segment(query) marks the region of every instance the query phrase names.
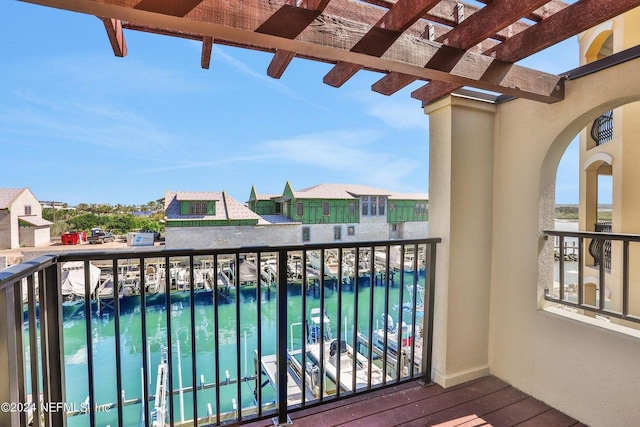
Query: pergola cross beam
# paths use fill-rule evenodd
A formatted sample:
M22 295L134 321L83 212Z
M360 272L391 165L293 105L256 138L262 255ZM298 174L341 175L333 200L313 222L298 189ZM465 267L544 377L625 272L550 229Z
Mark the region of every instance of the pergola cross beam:
M373 86L373 90L390 93L416 79L433 82L413 95L427 101L461 86L468 86L508 95L552 103L563 98L563 77L515 65L515 61L639 5L640 0L578 0L570 6L559 0L523 0L516 2L504 0L481 0L487 5L463 3L453 0L225 0L186 0L182 2L168 2L164 0L22 0L29 2L99 16L103 21L115 53L122 56L127 53L121 28L131 28L172 36L191 38L203 42L201 64L205 69L210 63L212 44L216 43L275 53L266 73L279 78L294 57L336 64L323 80L337 87L359 70L379 72L388 75Z

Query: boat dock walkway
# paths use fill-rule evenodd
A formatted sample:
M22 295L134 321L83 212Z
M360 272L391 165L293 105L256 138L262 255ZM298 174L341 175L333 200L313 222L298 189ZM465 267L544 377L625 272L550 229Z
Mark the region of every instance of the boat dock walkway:
M287 395L288 405L294 405L302 403L302 391L304 388L305 396L305 401L311 401L315 399L315 397L311 391L306 387L304 387L300 378L293 369L290 364L287 364L288 368L287 377ZM263 356L261 359L262 370L267 376L270 383L277 389L277 373L276 369L277 363L277 356L274 354Z

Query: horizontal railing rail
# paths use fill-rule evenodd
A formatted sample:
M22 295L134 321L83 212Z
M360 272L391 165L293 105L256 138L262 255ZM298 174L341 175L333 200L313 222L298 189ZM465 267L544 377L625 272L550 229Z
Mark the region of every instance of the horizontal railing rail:
M569 238L578 240L577 279L575 292L569 292L565 278L567 257L561 254L557 257L558 267L557 279L558 291L553 287L545 289L545 300L591 313L636 323L640 323L640 312L637 307L632 312L630 265L631 261L630 243L640 243L640 235L633 234L573 231L544 230L545 237L554 236L558 238L560 248L565 247L565 239ZM585 271L587 267L597 270L597 293L588 299L585 290ZM585 242L589 240L610 243L596 245L597 251L594 257L600 260L610 259L607 263L599 262L592 266L586 265L585 251L590 245ZM611 250L614 244L619 244L620 263L613 263ZM616 294L616 306L610 306L611 298L606 295L608 290ZM640 252L633 252L635 262L640 261ZM621 269L612 276L612 269L616 266Z
M12 357L0 395L15 411L0 412L0 425L63 426L73 417L74 425L217 425L243 422L271 416L277 424L286 424L291 411L409 380L430 382L436 247L440 238L327 244L204 249L161 249L67 253L38 258L0 272L0 294L8 307L0 357Z

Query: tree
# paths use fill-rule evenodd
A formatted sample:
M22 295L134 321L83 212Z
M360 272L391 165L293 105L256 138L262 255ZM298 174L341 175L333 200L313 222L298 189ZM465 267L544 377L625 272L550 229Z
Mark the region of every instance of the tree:
M100 217L92 213L82 213L72 218L68 221L72 227L77 230L90 230L93 228L102 226L102 222Z

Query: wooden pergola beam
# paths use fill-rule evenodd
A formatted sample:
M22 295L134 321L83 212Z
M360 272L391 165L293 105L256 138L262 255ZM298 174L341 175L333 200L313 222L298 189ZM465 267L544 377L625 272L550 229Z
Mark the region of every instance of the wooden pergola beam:
M284 50L277 50L274 55L268 67L267 72L268 75L273 78L280 78L292 60L295 56L295 52Z
M423 19L446 26L447 32L459 24L455 11L458 4L462 4L464 8L465 18L467 19L482 9L481 7L454 0L442 0L424 14ZM502 41L530 27L530 24L521 21L517 21L491 35L491 38ZM362 0L362 1L382 7L391 8L398 0Z
M209 69L212 51L213 42L213 38L209 36L204 36L202 41L203 45L202 44L201 64L202 69Z
M425 14L430 9L440 0L398 0L351 49L351 51L381 57L402 34L408 28ZM351 63L341 61L336 64L334 68L327 73L323 79L324 83L334 87L339 87L355 74L361 67Z
M543 5L525 16L529 19L536 22L539 22L567 7L569 4L563 1L559 0L552 0ZM476 0L485 4L489 4L492 0Z
M608 0L604 1L590 0L584 0L570 5L554 3L559 10L537 24L508 40L488 50L485 54L495 56L499 61L516 62L557 43L562 40L580 33L640 5L640 0ZM432 82L412 92L411 96L425 103L433 102L462 87L448 82L432 81ZM494 4L495 0L493 0L487 8Z
M486 54L506 62L516 62L555 44L626 12L631 9L640 5L640 0L582 0L568 6L515 36L487 51Z
M330 0L306 0L301 3L300 6L296 6L296 0L289 0L287 4L283 5L280 9L259 27L255 30L258 32L293 39L299 35L304 30L318 17L326 7ZM267 69L267 74L273 78L280 78L292 60L295 56L295 52L283 50L277 50Z
M451 47L462 49L468 49L500 30L517 21L531 11L536 9L547 2L547 0L520 0L516 2L509 0L494 0L476 13L462 22L443 37L442 43Z
M439 39L445 45L458 49L466 50L476 45L498 31L510 25L547 2L544 0L522 0L518 2L507 0L493 0L489 5L477 11ZM390 95L418 79L414 77L400 77L393 75L396 73L390 73L372 86L372 90L383 94ZM430 82L428 90L424 88L413 92L412 96L416 97L431 92L435 86L439 86L434 93L440 94L444 90L449 89L454 90L460 87L453 84L444 82Z
M220 41L248 48L274 52L278 49L294 52L301 56L315 60L336 63L340 61L356 64L364 69L386 73L392 71L415 76L427 80L438 80L550 103L563 98L563 81L560 77L513 65L497 80L487 81L481 78L496 60L490 57L464 52L450 71L424 67L443 49L440 44L427 41L422 38L403 34L380 58L349 50L370 30L370 25L349 19L349 6L368 7L372 16L379 15L380 10L376 7L349 0L334 0L348 7L342 16L322 14L294 40L255 32L257 28L265 22L282 6L282 2L255 0L230 0L223 2L215 0L203 0L183 17L161 13L166 2L158 0L153 3L152 11L143 9L139 0L25 0L32 3L130 22L142 26L157 27L169 32L205 35Z
M127 55L127 47L123 31L122 22L119 20L108 18L100 18L104 25L111 45L115 56L119 57L123 57Z
M459 49L468 49L488 37L497 30L505 27L516 21L548 2L544 0L522 0L518 2L507 0L494 0L472 16L461 23L445 36L444 44ZM424 102L429 102L440 98L461 87L452 83L439 81L433 81L412 92L411 96Z

